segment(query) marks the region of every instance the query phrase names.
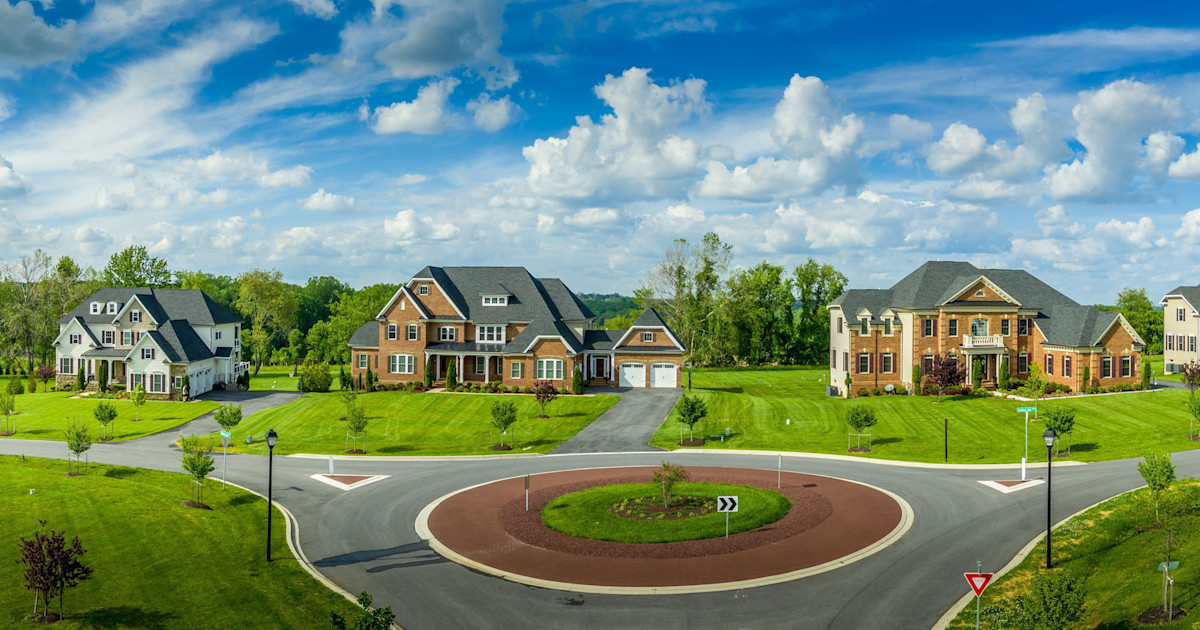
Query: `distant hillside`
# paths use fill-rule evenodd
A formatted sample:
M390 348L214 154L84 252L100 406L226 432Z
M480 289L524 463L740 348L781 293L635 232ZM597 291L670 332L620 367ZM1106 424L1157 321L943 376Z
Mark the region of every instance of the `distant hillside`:
M583 303L597 315L597 320L593 326L600 329L608 319L626 314L630 311L638 308L632 297L615 294L578 293L578 296Z

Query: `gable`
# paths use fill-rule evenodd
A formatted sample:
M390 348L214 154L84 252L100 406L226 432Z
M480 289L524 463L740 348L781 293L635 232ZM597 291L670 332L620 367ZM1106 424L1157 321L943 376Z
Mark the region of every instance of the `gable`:
M970 282L944 300L941 304L947 304L953 302L974 302L1005 303L1020 306L1021 304L994 282L985 276L981 276Z
M118 324L123 317L132 310L139 310L141 314L141 321L136 323L148 323L156 325L160 324L143 302L140 296L134 293L112 320L112 324Z
M85 344L93 348L99 346L99 342L87 327L77 318L72 318L54 340L51 345L60 345L60 343L68 343L70 334L77 334L81 335L81 344Z
M143 333L124 356L124 361L130 361L136 359L141 359L141 349L148 347L156 349L154 360L164 360L169 361L168 355L161 346L157 342L150 333Z
M630 328L615 347L620 348L638 347L644 348L652 347L657 348L674 348L682 351L682 346L666 327L646 326L635 326ZM651 341L644 341L644 333L650 333Z
M441 317L466 317L450 298L447 292L435 278L412 278L406 287L424 306L430 317L434 318ZM426 295L421 294L422 290L428 291Z
M1097 340L1097 345L1101 345L1107 347L1114 345L1119 348L1136 345L1145 346L1145 342L1136 331L1128 322L1123 315L1118 313L1111 324L1104 331Z

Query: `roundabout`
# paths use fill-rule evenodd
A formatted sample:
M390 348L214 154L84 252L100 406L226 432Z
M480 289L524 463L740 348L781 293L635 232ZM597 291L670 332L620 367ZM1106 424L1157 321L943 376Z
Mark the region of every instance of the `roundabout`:
M688 466L691 482L748 486L753 489L776 491L791 503L781 518L731 536L655 543L630 543L571 536L547 527L541 514L555 499L591 488L647 481L655 468L637 466L560 471L533 475L530 479L529 510L525 509L525 477L515 477L477 485L443 496L425 507L417 517L416 531L438 554L471 569L522 584L575 592L632 595L717 592L781 583L836 569L877 552L900 539L913 523L913 513L908 503L893 493L863 483L819 475L744 468ZM754 501L740 505L743 514L731 514L731 520L750 519Z

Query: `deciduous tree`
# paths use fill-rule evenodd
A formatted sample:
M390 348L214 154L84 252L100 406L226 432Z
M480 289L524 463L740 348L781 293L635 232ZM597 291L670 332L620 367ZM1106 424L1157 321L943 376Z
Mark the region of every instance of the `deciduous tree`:
M146 246L135 245L127 247L111 256L108 263L101 273L101 280L106 286L125 287L153 287L158 288L170 286L172 275L165 260L149 255Z
M509 400L500 400L493 403L490 408L491 416L491 426L501 432L500 448L504 447L504 436L508 428L517 421L517 412L515 404Z
M694 440L694 429L695 425L707 416L707 407L704 401L697 396L684 394L680 399L676 407L676 413L678 421L688 427L689 431L689 440Z
M56 320L60 314L55 313L48 279L51 272L51 258L40 249L31 254L24 254L4 270L4 281L0 298L4 305L0 312L0 333L5 341L0 348L8 358L23 358L25 362L25 372L32 382L35 367L34 362L40 349L47 348L58 332Z
M211 454L215 447L214 443L210 438L191 436L180 440L180 445L182 452L182 467L192 478L192 495L191 499L193 507L206 507L203 502L204 483L207 475L215 469L215 461Z
M11 417L16 411L15 406L16 396L7 390L0 393L0 412L4 417L4 425L2 430L0 430L0 435L11 435L15 433L15 426L12 422Z
M1075 422L1075 410L1067 407L1056 406L1048 410L1044 418L1047 428L1054 430L1056 434L1055 447L1055 454L1059 453L1059 443L1064 436L1068 437L1068 447L1067 452L1070 453L1070 436L1072 435Z
M878 423L878 419L877 415L873 409L864 405L853 405L848 407L845 416L845 420L848 425L858 437L858 446L861 447L861 434Z
M75 457L74 464L74 468L72 472L79 473L81 455L90 449L92 443L90 432L82 421L73 419L64 432L64 436L69 450ZM71 463L69 460L69 467Z
M50 365L41 365L36 368L35 375L36 380L42 382L44 391L48 391L48 382L55 378L55 368Z
M111 440L112 436L109 432L109 427L116 419L118 412L115 406L107 402L101 401L93 410L94 416L100 427L100 433L99 440L104 441Z
M130 399L135 407L135 421L140 421L140 407L146 403L146 392L142 384L138 382L130 393Z
M357 440L362 437L368 424L364 406L361 399L355 397L347 401L347 426L350 436L354 443L353 450L359 450L357 444ZM365 452L365 439L362 451Z
M255 269L243 273L238 277L239 289L238 306L251 322L249 341L255 366L255 376L268 358L273 340L282 338L295 325L296 305L294 291L283 282L281 271Z
M829 264L810 259L794 268L792 285L794 297L799 309L796 325L795 340L795 362L808 365L824 365L828 363L828 351L830 339L829 325L830 321L827 305L844 291L848 281L845 275Z
M688 473L681 465L673 465L663 460L660 468L654 470L652 474L652 483L660 484L662 491L664 508L669 508L673 501L674 488L679 483L688 480Z
M242 409L240 405L229 404L218 407L214 414L214 419L223 430L228 431L232 430L242 419Z
M363 611L353 622L348 624L345 618L337 612L330 612L330 626L332 630L390 630L395 616L389 606L379 609L371 609L372 597L364 590L357 596L357 601Z
M729 294L728 299L727 320L731 327L733 351L735 357L751 365L760 365L772 362L786 362L794 328L792 309L793 301L791 281L782 267L764 261L751 268L735 272L728 281Z
M956 387L961 387L966 377L966 368L961 366L958 360L940 355L934 355L926 377L937 389L939 403L945 390Z
M534 392L535 398L541 408L541 412L537 418L549 418L545 411L546 405L557 398L558 392L553 383L547 380L535 381Z
M23 575L27 590L36 591L34 615L39 616L39 597L42 603L41 617L47 615L52 600L59 599L59 619L63 618L65 591L90 578L94 570L82 563L81 558L86 552L76 535L68 547L64 532L45 531L46 520L39 520L39 525L43 528L35 532L32 539L20 538L20 554L16 563L24 565Z

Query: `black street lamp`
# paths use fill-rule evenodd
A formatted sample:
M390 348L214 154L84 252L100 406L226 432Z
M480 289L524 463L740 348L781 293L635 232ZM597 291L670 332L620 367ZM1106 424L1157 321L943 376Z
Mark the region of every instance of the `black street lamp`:
M266 440L269 450L268 486L267 535L266 547L267 553L267 561L271 562L271 535L272 505L273 454L273 448L275 445L278 437L273 428L266 433Z
M1051 457L1051 448L1057 436L1056 432L1052 428L1046 430L1043 435L1044 440L1047 448L1047 477L1046 481L1047 489L1047 521L1046 544L1046 569L1050 569L1052 565L1051 560Z

